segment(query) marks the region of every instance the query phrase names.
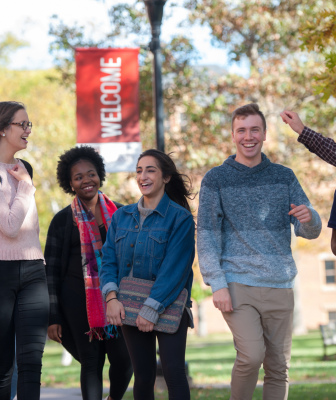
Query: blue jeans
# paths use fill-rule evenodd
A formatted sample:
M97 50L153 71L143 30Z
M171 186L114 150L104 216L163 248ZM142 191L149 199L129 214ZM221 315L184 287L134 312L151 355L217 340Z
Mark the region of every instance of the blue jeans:
M42 356L46 338L49 313L49 302L45 271L45 267L42 260L2 261L0 263L0 352L1 356L0 371L0 400L10 400L11 390L11 379L13 371L13 362L15 355L15 336L16 338L16 353L18 372L18 381L17 394L19 400L40 400L40 383L42 363Z

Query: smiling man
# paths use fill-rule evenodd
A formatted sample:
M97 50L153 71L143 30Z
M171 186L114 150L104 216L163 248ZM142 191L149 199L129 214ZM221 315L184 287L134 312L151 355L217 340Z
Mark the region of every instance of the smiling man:
M202 182L198 215L198 251L200 267L205 283L212 288L214 305L221 311L232 332L237 353L236 360L232 371L231 392L230 400L251 400L258 379L258 375L262 362L265 372L263 398L267 400L285 400L288 396L288 371L290 357L294 301L293 294L294 279L297 273L291 250L291 223L296 235L309 239L317 238L321 230L321 219L312 206L291 169L273 163L261 152L263 143L266 139L266 121L257 104L249 104L235 110L232 116L232 138L236 148L236 155L232 155L221 165L210 170L205 176Z

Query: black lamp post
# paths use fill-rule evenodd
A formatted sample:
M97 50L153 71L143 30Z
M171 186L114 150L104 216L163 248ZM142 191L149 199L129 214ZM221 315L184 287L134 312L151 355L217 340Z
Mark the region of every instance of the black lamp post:
M164 120L163 97L162 83L161 60L160 35L161 31L161 26L164 6L167 0L143 0L146 6L149 19L151 25L152 39L149 45L150 50L154 56L153 64L154 70L154 90L153 90L155 106L156 137L157 145L157 149L158 149L164 152ZM158 356L157 369L157 374L156 385L158 382L158 378L163 378L163 374L159 351L157 351ZM191 380L188 371L188 364L185 363L187 378Z
M163 13L163 8L167 0L144 0L147 9L149 20L151 25L152 39L149 47L154 56L153 64L154 70L154 87L153 94L154 92L155 112L156 134L157 149L164 151L164 120L163 97L162 83L161 62L160 36L161 30L161 25Z

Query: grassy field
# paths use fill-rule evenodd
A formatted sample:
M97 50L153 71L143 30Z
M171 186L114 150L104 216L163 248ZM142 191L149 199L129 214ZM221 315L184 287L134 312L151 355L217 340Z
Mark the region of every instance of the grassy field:
M217 383L222 382L229 383L232 366L235 358L235 350L232 343L231 334L223 334L201 339L194 336L190 336L188 341L187 356L187 360L189 364L190 374L196 384ZM315 331L303 336L298 336L293 338L292 354L291 362L290 375L290 381L307 382L313 382L317 380L323 380L336 379L336 360L326 362L322 360L323 354L323 349L321 337L319 332ZM261 383L264 375L261 368L259 378ZM332 354L332 349L336 353L336 348L330 349L328 353Z
M310 384L308 385L299 385L291 386L290 389L288 399L291 400L335 400L336 396L336 392L335 385L331 384ZM213 400L218 399L225 400L229 400L230 396L230 393L228 389L191 389L191 400ZM262 388L257 388L253 396L253 400L262 400ZM161 393L155 393L155 400L167 400L168 398L166 391ZM131 400L133 397L131 392L127 392L123 400Z
M291 385L289 400L332 400L336 399L336 361L335 357L327 361L322 361L323 351L320 333L316 331L303 336L294 337L290 373L290 383L299 382L300 384ZM205 386L216 384L229 384L231 371L235 356L235 352L230 334L219 334L201 338L191 334L188 338L186 358L189 368L189 373L194 384L205 388L192 389L192 399L229 399L229 390L209 388ZM47 342L43 361L42 380L42 386L71 387L78 387L80 370L79 365L75 360L69 367L63 367L61 363L62 347L55 343ZM262 399L261 388L257 388L253 400ZM156 395L156 399L160 400L167 399L167 393L163 392ZM105 386L108 386L107 374L108 362L104 369L104 378ZM133 399L132 393L128 392L125 396L125 400ZM261 369L259 377L260 384L263 378L263 372ZM336 348L328 350L330 354L336 352Z

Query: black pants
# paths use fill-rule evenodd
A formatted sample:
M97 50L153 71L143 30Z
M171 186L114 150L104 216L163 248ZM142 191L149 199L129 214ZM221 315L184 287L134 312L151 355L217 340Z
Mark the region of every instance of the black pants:
M85 291L81 282L80 286L78 280L69 278L62 286L61 302L63 318L62 329L62 344L66 349L81 365L81 374L80 381L83 400L101 400L103 395L103 370L106 354L107 354L110 364L109 372L110 386L110 395L113 400L121 400L127 388L133 373L132 365L122 333L120 328L118 338L113 338L101 341L94 339L89 343L89 336L85 334L90 329L88 324L86 306Z
M150 332L140 332L137 327L123 325L122 329L133 365L135 380L133 392L135 400L154 400L154 387L156 375L156 337L158 341L160 354L164 377L167 384L169 396L170 400L190 400L190 392L185 370L185 357L186 341L189 318L185 310L178 331L174 334L163 333L154 331Z
M17 396L19 400L40 400L40 383L42 363L42 356L46 338L49 313L49 306L48 291L46 281L45 267L42 260L23 260L21 261L0 261L0 365L0 400L9 400L11 391L11 378L13 370L13 362L15 355L15 336L16 338L16 351L18 374L18 383Z

